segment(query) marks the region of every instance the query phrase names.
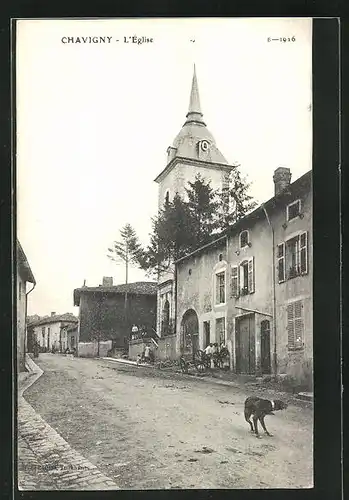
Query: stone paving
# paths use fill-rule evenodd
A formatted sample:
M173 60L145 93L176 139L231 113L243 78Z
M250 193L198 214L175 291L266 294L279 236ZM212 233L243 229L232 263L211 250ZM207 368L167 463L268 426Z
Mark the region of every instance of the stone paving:
M18 490L115 490L119 488L110 478L99 471L96 466L87 460L80 454L74 450L70 446L32 407L23 397L24 390L34 382L43 373L40 369L29 373L26 377L19 380L20 386L18 401ZM32 361L28 363L32 370L35 365Z

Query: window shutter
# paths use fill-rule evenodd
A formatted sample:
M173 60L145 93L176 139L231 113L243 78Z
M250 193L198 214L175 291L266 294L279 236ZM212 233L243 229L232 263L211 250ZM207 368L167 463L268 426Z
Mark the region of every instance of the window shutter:
M294 303L294 314L295 320L294 318L295 332L295 346L299 347L303 345L303 327L304 329L303 321L303 317L302 310L303 306L302 301L298 301Z
M248 261L248 289L249 293L253 293L254 291L254 257L251 257Z
M305 232L300 235L300 272L305 275L308 271L307 264L308 260L307 249L308 248L307 241L307 232Z
M295 338L294 317L294 303L292 303L287 305L287 321L288 341L288 347L294 347L295 343Z
M280 283L284 281L285 281L285 243L282 243L277 245L277 249L278 269L278 282Z
M233 297L237 297L238 295L238 266L232 266L231 271L232 272L231 279L231 296Z
M245 285L244 280L244 270L243 265L240 264L239 269L239 285L241 290L243 289Z

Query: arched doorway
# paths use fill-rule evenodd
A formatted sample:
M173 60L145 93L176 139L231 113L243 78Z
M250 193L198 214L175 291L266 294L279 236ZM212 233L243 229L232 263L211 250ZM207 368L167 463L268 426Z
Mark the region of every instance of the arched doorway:
M261 323L261 364L262 374L271 374L271 367L270 344L270 324L269 320L263 320Z
M188 309L184 314L182 318L181 325L181 350L183 354L194 354L199 348L199 328L198 317L196 313L193 309Z

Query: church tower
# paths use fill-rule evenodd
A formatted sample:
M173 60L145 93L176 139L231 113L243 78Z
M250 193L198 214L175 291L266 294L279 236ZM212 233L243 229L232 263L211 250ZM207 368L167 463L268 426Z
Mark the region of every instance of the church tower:
M217 147L213 136L206 126L201 108L195 65L190 96L189 107L185 122L172 144L167 150L167 163L164 169L155 179L159 186L158 195L158 208L162 208L166 200L171 201L177 192L183 199L186 195L185 189L190 181L194 181L197 174L210 181L212 188L221 190L227 185L230 172L235 167L229 164ZM172 270L163 274L159 278L157 322L157 331L160 336L173 332L171 325L175 324L174 276Z

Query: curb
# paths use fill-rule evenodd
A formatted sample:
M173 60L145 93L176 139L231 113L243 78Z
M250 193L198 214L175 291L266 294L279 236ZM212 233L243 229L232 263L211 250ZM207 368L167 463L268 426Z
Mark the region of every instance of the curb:
M261 388L255 386L252 388L246 386L246 390L250 390L252 392L259 393L263 392L273 394L278 394L289 401L290 401L297 406L301 406L305 404L308 406L313 405L313 397L307 393L300 393L296 395L289 393L281 391L277 391L273 389ZM199 380L208 383L212 383L223 386L236 388L241 389L243 386L237 382L229 381L222 380L218 378L206 376L200 376L189 374L187 375L192 379ZM125 360L121 360L116 358L106 357L101 358L96 358L121 364L126 364L132 366L137 366L156 369L153 365L137 365L136 361ZM181 374L181 371L172 371L176 374ZM160 372L162 370L157 370Z
M25 375L22 380L19 380L18 397L22 397L25 391L31 386L43 375L43 371L33 360L28 354L26 358L25 366L28 371Z
M18 408L17 418L18 422L17 437L25 441L27 445L36 458L42 462L45 470L48 465L49 473L57 490L92 490L96 491L109 490L117 491L121 488L108 476L103 473L91 462L78 452L52 427L48 424L24 398L23 393L31 386L42 376L44 372L33 360L30 356L27 356L25 365L28 371L21 378L18 382L22 387L18 389ZM69 458L61 458L58 464L50 468L51 464L49 454L54 455L56 459L58 452L65 454L69 453ZM20 480L19 475L24 473L17 468L17 486L20 491L31 490L34 488L24 486L25 479ZM74 480L76 484L71 487L72 472L70 472L69 465L72 465L71 469L76 476ZM36 426L40 426L40 432L38 438L33 438L33 434L37 432ZM48 491L46 490L34 489L34 491ZM56 478L59 472L59 479ZM33 419L34 423L29 422ZM75 473L73 469L77 469Z

